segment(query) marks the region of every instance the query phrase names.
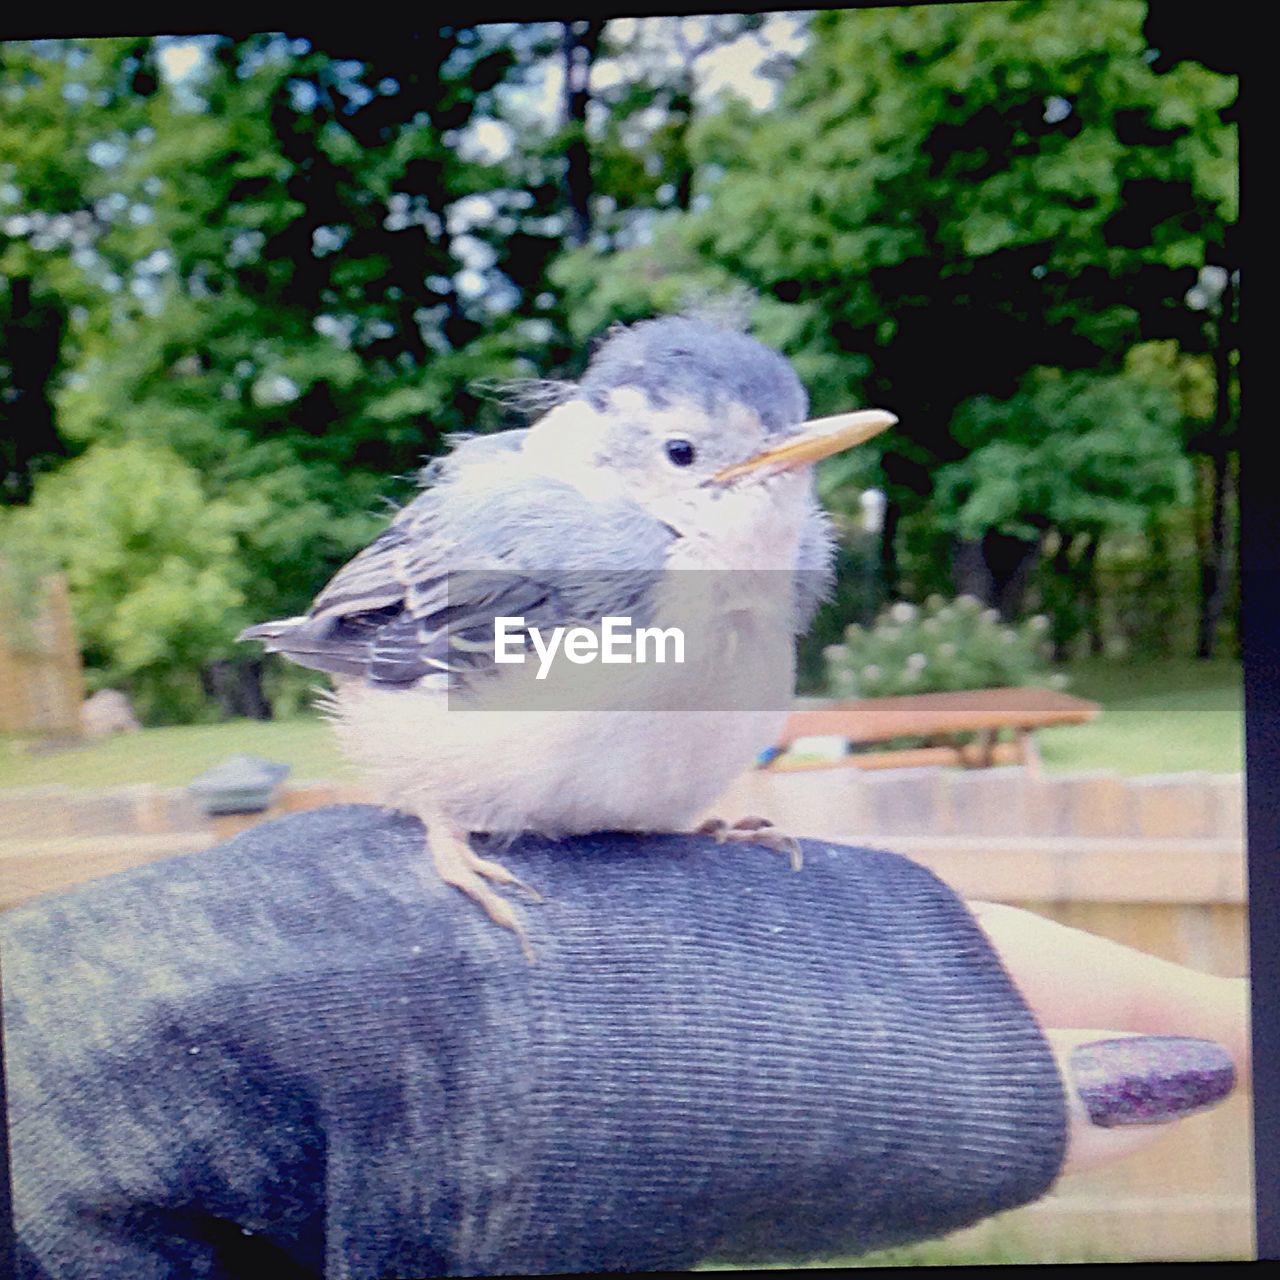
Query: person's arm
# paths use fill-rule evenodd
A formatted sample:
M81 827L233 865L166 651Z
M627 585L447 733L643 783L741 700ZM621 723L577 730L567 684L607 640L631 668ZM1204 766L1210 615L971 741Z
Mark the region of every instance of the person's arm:
M1207 975L1007 905L975 902L968 905L1046 1033L1058 1060L1068 1101L1069 1139L1064 1172L1078 1172L1124 1157L1159 1139L1168 1123L1221 1100L1237 1085L1247 1086L1251 1077L1248 980Z
M272 1275L399 1276L687 1268L712 1256L737 1260L837 1256L943 1233L1043 1195L1063 1167L1070 1115L1059 1060L970 910L928 871L895 855L807 841L801 873L770 852L680 836L521 840L503 858L548 901L525 910L537 964L450 889L421 874L421 829L413 819L348 805L255 827L215 851L136 870L1 916L15 1192L27 1276L111 1277Z

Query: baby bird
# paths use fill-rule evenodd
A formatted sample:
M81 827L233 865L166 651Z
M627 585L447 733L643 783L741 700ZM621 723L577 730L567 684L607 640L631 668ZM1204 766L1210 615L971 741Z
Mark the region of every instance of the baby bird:
M813 466L820 458L862 442L897 421L887 412L868 410L807 422L807 397L794 371L779 353L742 333L683 317L652 320L611 332L576 385L530 428L467 438L425 470L423 491L330 581L304 615L248 628L241 637L332 676L335 690L326 700L343 751L367 774L381 802L420 817L426 829L430 863L532 952L513 904L494 885L538 895L500 863L471 848L469 836L682 831L777 737L793 693L795 644L830 582L832 546L827 519L815 497ZM712 822L699 829L795 852L795 843L756 819L732 829ZM610 628L648 629L653 650L661 642L671 651L644 662L638 629L634 650L604 661Z

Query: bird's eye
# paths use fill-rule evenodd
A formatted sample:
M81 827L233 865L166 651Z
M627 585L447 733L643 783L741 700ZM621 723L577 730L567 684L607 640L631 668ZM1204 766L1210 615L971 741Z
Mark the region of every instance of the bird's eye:
M687 440L681 439L667 440L665 447L667 457L672 464L678 467L688 467L694 462L696 454L693 444Z

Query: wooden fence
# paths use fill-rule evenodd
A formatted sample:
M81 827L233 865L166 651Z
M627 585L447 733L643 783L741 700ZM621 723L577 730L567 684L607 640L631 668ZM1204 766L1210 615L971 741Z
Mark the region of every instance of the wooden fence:
M30 618L8 616L0 621L0 733L33 734L62 738L81 736L80 710L84 697L84 686L66 579L60 574L41 579L42 596ZM7 603L0 598L0 609Z
M1190 967L1226 977L1248 973L1242 776L1194 774L1127 778L1105 771L1033 778L1022 767L971 771L932 767L881 772L745 773L714 808L726 818L760 813L794 834L894 849L928 865L966 897L1012 903ZM1246 1258L1253 1256L1252 1140L1250 1098L1243 1092L1216 1109L1180 1123L1149 1151L1114 1166L1064 1179L1041 1201L953 1236L946 1244L961 1259L980 1254L1030 1261ZM0 791L0 907L153 859L205 850L241 827L295 810L365 798L358 787L302 782L283 788L269 814L206 820L184 792L137 787L92 793L58 788Z

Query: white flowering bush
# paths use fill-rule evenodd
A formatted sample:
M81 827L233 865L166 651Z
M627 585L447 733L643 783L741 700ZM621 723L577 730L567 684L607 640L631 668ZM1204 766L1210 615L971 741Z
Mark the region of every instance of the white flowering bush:
M1040 614L1013 625L1004 623L995 609L985 608L975 597L963 595L950 602L934 594L922 606L900 601L883 610L872 627L848 626L843 643L824 649L828 693L837 697L876 697L928 692L1016 686L1066 687L1067 677L1050 669L1050 621Z

